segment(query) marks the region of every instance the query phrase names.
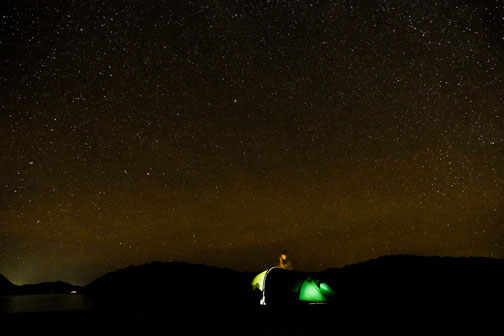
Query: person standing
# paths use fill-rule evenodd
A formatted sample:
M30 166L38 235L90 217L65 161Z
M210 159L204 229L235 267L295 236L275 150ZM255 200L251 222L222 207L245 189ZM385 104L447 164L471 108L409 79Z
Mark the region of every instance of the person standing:
M287 250L282 250L280 255L279 258L279 267L283 269L290 270L292 270L292 264L289 258L288 257Z

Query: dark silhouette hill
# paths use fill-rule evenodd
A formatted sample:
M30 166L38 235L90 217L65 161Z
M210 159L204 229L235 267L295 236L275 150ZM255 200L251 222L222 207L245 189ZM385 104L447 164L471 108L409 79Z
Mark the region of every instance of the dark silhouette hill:
M391 313L420 312L452 312L456 311L475 312L485 309L492 310L502 307L504 302L504 260L485 258L426 257L403 255L387 256L361 263L347 266L337 269L330 269L319 274L320 278L327 282L338 294L332 299L336 305L343 305L349 309L373 311L382 311L387 310Z
M158 311L165 311L173 307L197 309L199 307L203 308L227 306L232 307L253 304L250 288L250 282L255 274L249 273L242 273L227 269L186 263L182 262L168 263L155 262L138 266L133 266L104 275L84 287L83 292L92 298L98 308L121 310L139 310L150 313Z
M0 295L8 295L14 292L17 286L11 283L6 277L1 274L0 275Z
M504 260L480 258L428 257L400 255L382 257L377 259L311 274L315 277L329 284L336 294L323 309L349 312L370 313L416 314L424 312L461 311L469 312L502 305L504 301ZM102 276L85 287L83 292L93 298L97 306L124 310L163 311L174 306L194 309L198 307L254 307L258 305L258 298L252 293L250 284L256 273L241 273L226 269L185 263L152 263L119 270Z
M82 287L59 281L55 282L48 282L36 284L27 284L19 286L13 284L4 276L0 274L0 295L19 295L42 294L57 294L70 293L73 291L81 292Z
M28 284L17 287L17 294L63 294L70 293L73 291L80 292L82 289L82 287L73 285L62 281L55 282L47 282L36 284Z
M82 291L92 303L92 308L83 311L60 313L15 315L8 318L14 323L32 321L34 326L51 321L52 325L78 325L91 330L131 331L131 328L159 330L180 328L189 334L216 332L220 334L282 334L335 333L339 331L366 332L380 330L400 332L416 330L441 331L466 330L468 325L480 332L488 326L500 325L504 299L504 260L481 258L422 257L400 255L383 257L352 265L309 274L314 278L329 284L336 294L324 305L276 305L260 306L259 299L251 291L251 281L257 273L238 272L228 269L184 263L164 263L156 262L139 266L133 266L106 274L84 287ZM0 278L1 288L10 287L8 280Z

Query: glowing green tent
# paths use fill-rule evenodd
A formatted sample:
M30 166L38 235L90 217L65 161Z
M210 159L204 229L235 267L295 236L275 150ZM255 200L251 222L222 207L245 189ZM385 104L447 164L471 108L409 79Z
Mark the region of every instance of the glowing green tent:
M327 298L333 296L334 292L326 283L320 282L315 281L310 278L303 281L300 288L299 293L299 299L300 301L316 303L327 303Z
M252 282L252 286L253 290L260 290L262 294L261 304L275 305L279 305L297 303L327 303L333 298L335 294L332 288L326 283L317 278L316 274L310 274L302 272L288 271L275 267L272 268L257 275Z

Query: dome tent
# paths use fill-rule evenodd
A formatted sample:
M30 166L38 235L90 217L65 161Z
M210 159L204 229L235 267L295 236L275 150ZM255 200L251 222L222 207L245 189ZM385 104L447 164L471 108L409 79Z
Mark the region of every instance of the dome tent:
M265 270L257 275L258 276L255 276L252 282L252 289L254 290L258 289L261 291L265 290L264 289L264 283L266 275L267 274L269 270Z
M303 272L285 270L278 267L274 267L257 275L252 282L253 289L262 291L262 297L261 304L273 305L298 304L306 303L310 304L321 303L328 303L335 294L331 287L327 283L320 281L315 274L311 274Z
M319 303L326 303L328 298L334 295L334 291L325 283L315 280L310 277L308 279L303 281L301 287L299 291L299 300L304 302Z

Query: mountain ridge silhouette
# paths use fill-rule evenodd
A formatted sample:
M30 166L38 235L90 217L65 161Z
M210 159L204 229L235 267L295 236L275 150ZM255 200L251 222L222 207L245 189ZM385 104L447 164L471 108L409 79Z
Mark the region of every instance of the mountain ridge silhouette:
M416 304L441 303L446 306L469 306L504 302L504 260L482 257L445 257L433 256L389 255L337 268L330 268L321 272L310 272L329 284L336 293L332 305L358 306L357 301L373 307L386 304L393 304L410 306ZM252 294L250 284L257 272L240 272L230 269L184 262L153 262L135 266L131 266L104 274L83 287L75 286L62 282L56 282L17 286L0 274L0 295L55 293L69 293L72 289L94 298L99 303L114 303L120 307L152 305L156 309L165 302L177 302L183 305L198 303L206 306L220 304L250 305L256 303L257 297Z

